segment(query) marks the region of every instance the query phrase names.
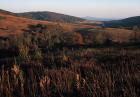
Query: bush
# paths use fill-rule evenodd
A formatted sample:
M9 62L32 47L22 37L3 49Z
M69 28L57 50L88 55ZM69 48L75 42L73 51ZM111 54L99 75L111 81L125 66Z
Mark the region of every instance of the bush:
M2 16L1 17L0 15L0 20L2 20L6 18Z
M19 57L20 55L21 59L26 60L29 58L29 50L28 46L21 44L19 44L18 47L19 53Z
M110 40L107 33L105 32L99 32L95 37L95 44L100 45L105 45L108 40Z
M41 50L37 47L39 46L36 46L35 51L34 49L33 60L40 62L41 62L43 58Z

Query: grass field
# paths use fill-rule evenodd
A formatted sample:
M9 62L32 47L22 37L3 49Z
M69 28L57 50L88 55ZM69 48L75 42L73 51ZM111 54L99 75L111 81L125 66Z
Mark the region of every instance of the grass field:
M46 56L46 64L35 65L35 64L31 66L18 64L18 62L14 64L8 64L11 65L8 69L3 65L0 70L0 92L1 92L0 96L3 97L57 97L82 97L80 96L89 97L139 97L140 88L140 65L139 67L140 61L140 52L139 48L98 48L100 49L94 48L88 48L90 49L70 50L66 50L61 52L65 52L64 55L60 55L60 52L51 53Z
M128 30L124 28L105 28L100 26L90 25L86 23L60 23L27 19L25 18L13 16L5 14L0 14L0 97L140 97L140 49L139 42L133 30ZM135 40L132 42L131 40Z

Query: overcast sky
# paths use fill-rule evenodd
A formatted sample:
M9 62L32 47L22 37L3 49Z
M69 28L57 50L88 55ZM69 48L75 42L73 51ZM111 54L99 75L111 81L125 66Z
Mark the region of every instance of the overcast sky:
M62 13L70 15L82 17L85 16L99 17L112 18L123 18L133 16L140 16L140 0L0 0L0 9L2 9L14 12L20 12L37 11L50 11L55 12Z

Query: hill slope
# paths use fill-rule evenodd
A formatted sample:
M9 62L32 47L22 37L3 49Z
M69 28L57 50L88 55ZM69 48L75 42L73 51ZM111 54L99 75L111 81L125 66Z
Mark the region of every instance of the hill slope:
M47 21L34 20L21 17L17 17L14 13L8 12L9 11L0 10L0 36L4 36L11 35L19 34L23 32L23 29L26 29L29 25L40 24L45 24L47 25L52 23Z
M116 20L107 22L103 22L105 23L105 26L110 27L131 27L136 26L134 25L140 26L140 16L134 16L136 17L132 17L120 20Z
M15 15L17 14L4 10L0 9L0 13L2 14L9 15Z
M55 28L56 24L57 25L59 24L56 22L52 22L40 20L35 20L27 18L17 16L15 13L10 12L2 10L0 10L0 37L3 36L15 35L20 34L30 25L42 24L46 25L50 27L51 25L51 28ZM59 23L60 26L67 32L73 31L75 29L84 28L88 28L93 26L88 25L73 23Z
M46 20L56 22L66 22L71 23L83 21L85 19L83 19L76 17L62 14L51 12L45 11L43 12L31 12L21 13L17 13L18 16L29 18L39 20Z

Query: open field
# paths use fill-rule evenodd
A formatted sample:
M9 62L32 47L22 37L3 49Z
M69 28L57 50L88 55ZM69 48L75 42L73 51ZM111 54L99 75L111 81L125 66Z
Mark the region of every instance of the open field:
M140 57L140 52L139 48L92 48L88 49L83 49L75 50L65 49L58 52L47 52L50 54L47 54L44 61L47 61L43 64L34 65L26 64L27 65L17 62L9 65L8 69L3 65L0 70L0 87L1 97L28 97L55 97L82 97L80 96L89 97L139 97L140 88L140 68L139 63Z
M94 24L86 21L73 23L55 22L50 21L34 20L21 17L11 14L7 13L0 13L0 97L140 97L140 39L140 35L139 30L128 29L124 28L111 28L103 27L101 22L95 22Z

